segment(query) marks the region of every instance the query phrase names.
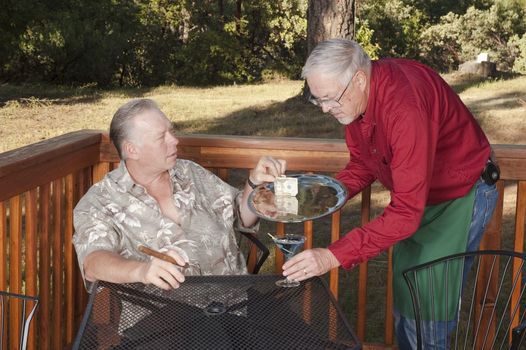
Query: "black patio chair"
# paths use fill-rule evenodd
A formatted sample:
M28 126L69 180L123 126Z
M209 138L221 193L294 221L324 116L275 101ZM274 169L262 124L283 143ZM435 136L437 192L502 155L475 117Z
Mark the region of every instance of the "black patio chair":
M5 334L7 322L10 316L17 312L19 313L20 321L20 331L18 337L18 349L25 350L27 346L27 339L28 337L30 324L38 305L39 299L35 297L0 291L0 350L5 343L9 349L15 348L16 340L11 338L13 334Z
M244 255L246 259L247 267L248 272L252 274L257 274L265 261L269 255L269 249L257 238L257 234L255 231L247 229L239 229L238 231L240 235L239 240L239 244L240 248Z
M475 251L448 256L405 270L403 274L411 294L415 316L418 349L433 349L438 341L443 348L459 349L526 349L524 337L526 326L525 318L526 302L525 266L526 256L520 253L507 251ZM429 322L447 321L455 321L454 328L451 323L445 337L441 337L437 327L429 327ZM462 281L462 272L467 270Z

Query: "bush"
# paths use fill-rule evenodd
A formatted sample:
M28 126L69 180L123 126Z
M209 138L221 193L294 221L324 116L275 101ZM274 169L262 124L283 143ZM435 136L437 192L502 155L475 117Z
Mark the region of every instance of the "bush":
M431 26L422 33L420 47L422 60L440 70L457 68L459 63L475 59L480 52L488 52L492 61L497 63L497 68L502 71L508 71L512 70L516 56L513 51L514 47L507 43L516 36L521 36L526 32L525 10L518 1L500 1L487 10L481 10L471 6L464 15L450 13L442 17L439 24Z
M508 43L510 47L510 51L515 54L515 58L513 66L513 71L523 74L526 74L526 33L519 39L518 35L513 36Z
M236 82L248 82L261 79L263 73L297 77L305 58L306 48L306 2L302 0L266 0L243 3L240 19L236 7L237 1L209 1L196 3L184 0L144 0L128 1L122 0L60 1L34 0L10 1L8 8L0 12L0 40L3 44L0 54L0 80L25 80L83 84L95 82L99 85L148 86L170 83L185 85L226 84Z
M424 14L412 6L404 3L402 0L382 0L380 1L366 1L362 3L360 8L359 17L367 20L357 22L357 39L371 50L379 57L396 57L417 58L419 51L419 36L427 20Z
M356 42L360 44L364 50L369 56L372 59L379 59L379 54L380 48L379 44L373 42L373 38L374 30L369 27L368 19L363 21L358 20L357 25L358 29L355 36Z

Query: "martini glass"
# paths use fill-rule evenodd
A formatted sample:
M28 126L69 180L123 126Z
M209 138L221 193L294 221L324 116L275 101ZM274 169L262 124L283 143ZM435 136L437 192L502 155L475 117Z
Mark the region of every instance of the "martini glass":
M272 236L273 241L277 246L283 253L285 257L285 260L288 260L294 256L300 249L303 245L305 241L306 237L300 234L285 234L284 236L278 237ZM276 281L276 285L283 287L296 287L300 285L299 281L290 280L292 279L284 278L286 279Z

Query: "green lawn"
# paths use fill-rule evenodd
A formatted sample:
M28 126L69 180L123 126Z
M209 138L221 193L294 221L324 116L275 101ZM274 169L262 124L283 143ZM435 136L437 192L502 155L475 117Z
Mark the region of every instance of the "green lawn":
M89 86L74 88L34 85L0 85L0 152L12 149L71 131L88 128L93 129L107 129L112 116L117 108L131 98L146 97L156 100L181 133L190 134L195 133L216 134L341 138L343 134L341 126L331 117L323 114L300 97L304 82L284 80L257 85L230 86L206 88L188 88L169 86L147 89L123 90L98 90ZM503 80L483 81L450 75L445 77L460 93L461 97L477 117L492 143L526 143L526 124L524 120L526 109L526 76Z

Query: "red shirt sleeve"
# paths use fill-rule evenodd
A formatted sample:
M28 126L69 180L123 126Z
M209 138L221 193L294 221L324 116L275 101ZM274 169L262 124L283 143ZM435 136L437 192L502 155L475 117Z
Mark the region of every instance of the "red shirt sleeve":
M377 255L397 242L410 236L418 229L426 203L432 174L438 129L426 115L415 107L408 106L400 110L398 114L389 118L384 127L386 131L376 137L387 137L386 141L392 153L390 164L385 164L384 172L390 172L392 177L391 201L381 215L362 227L356 228L347 233L344 237L330 245L329 248L344 268L350 268ZM372 182L370 173L365 171L358 160L351 161L339 177L348 187ZM361 182L355 179L356 176L364 176ZM382 173L382 165L378 165L378 171Z
M350 160L346 167L337 174L336 178L346 186L349 193L348 199L353 197L375 181L375 176L364 164L361 160L360 150L351 136L349 128L346 128L346 141L350 156Z

